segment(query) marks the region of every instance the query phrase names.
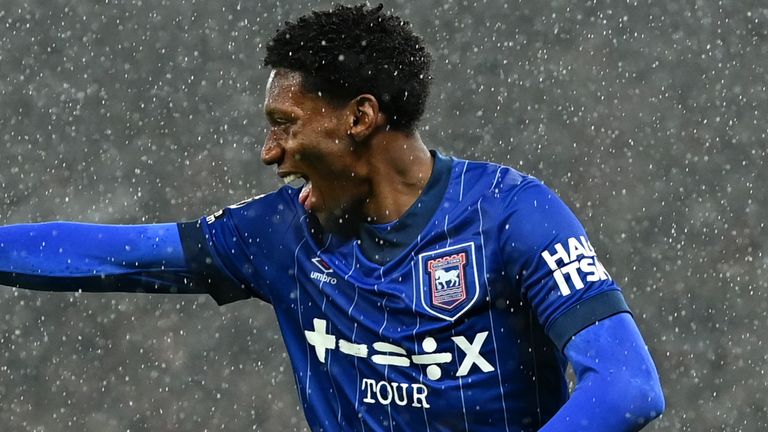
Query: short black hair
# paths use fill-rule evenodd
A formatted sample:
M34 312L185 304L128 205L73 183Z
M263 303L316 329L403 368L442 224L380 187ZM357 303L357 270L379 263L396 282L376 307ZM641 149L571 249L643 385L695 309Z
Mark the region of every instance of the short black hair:
M413 130L423 113L429 92L431 56L420 37L412 32L410 24L396 16L382 12L383 4L371 9L362 4L355 6L338 5L329 11L315 11L299 18L295 22L287 21L277 32L267 46L264 65L273 68L283 68L301 73L305 91L318 92L332 102L346 102L361 94L367 93L372 95L379 101L380 110L389 118L388 127L397 130Z

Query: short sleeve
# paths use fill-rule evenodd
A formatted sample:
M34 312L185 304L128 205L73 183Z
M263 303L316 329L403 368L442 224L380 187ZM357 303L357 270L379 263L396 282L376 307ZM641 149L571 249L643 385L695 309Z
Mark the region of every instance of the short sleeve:
M222 245L227 243L226 238L232 236L232 227L223 220L217 223L212 220L215 226L211 227L207 219L202 217L202 220L178 223L178 228L187 265L194 279L193 284L202 285L211 297L220 305L251 298L252 294L238 274L237 266L232 264L238 258L216 251Z
M515 188L506 204L507 222L503 230L501 242L507 270L514 278L520 288L522 297L529 303L538 320L554 343L562 350L572 336L595 322L615 314L629 311L618 286L600 261L583 227L576 217L557 195L538 180L528 177Z

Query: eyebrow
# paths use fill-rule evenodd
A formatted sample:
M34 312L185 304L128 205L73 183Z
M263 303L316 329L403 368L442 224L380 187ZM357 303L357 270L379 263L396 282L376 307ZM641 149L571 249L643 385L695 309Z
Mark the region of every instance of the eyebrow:
M266 116L270 118L274 118L276 117L283 116L287 117L294 118L302 112L296 109L292 109L275 106L270 107L266 107L264 111Z
M275 107L270 107L272 108L265 108L265 114L267 118L273 119L277 117L286 115L287 111L286 110Z

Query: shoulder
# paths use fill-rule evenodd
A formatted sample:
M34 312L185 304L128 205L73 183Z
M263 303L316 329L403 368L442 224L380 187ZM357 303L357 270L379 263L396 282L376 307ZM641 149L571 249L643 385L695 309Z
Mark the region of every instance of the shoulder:
M218 221L226 220L237 225L269 222L274 223L282 223L300 217L300 207L298 203L298 194L299 190L290 186L285 186L273 192L256 196L239 202L224 208L207 217L205 222L212 224Z
M583 227L573 212L555 192L538 178L521 172L511 167L494 163L454 159L452 194L460 197L459 202L469 199L472 205L476 204L488 215L498 223L503 232L502 237L522 244L545 243L562 232L583 233Z
M464 193L474 197L493 200L506 207L515 204L520 199L529 199L537 197L545 197L556 196L553 191L537 178L505 165L490 162L466 160L453 157L453 168L452 183L460 185Z

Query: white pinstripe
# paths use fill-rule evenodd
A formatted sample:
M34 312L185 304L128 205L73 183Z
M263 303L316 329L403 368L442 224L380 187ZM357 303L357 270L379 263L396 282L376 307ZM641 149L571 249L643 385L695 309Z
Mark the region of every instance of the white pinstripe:
M300 249L307 240L305 237L294 250L294 276L297 294L296 301L296 308L298 315L300 326L303 330L304 328L301 310L301 289L298 278L298 254ZM306 400L309 401L309 382L311 362L307 360L306 382L305 386ZM307 350L307 359L309 359L311 355L309 342L305 339L305 343Z
M387 311L385 305L386 297L382 302L382 308L384 312L384 320L380 329L379 330L379 337L382 337L383 331L384 327L385 328L388 317ZM379 271L380 275L380 282L378 282L383 284L384 281L383 268L382 266ZM378 284L374 284L374 290L378 295L379 291L378 288Z
M341 425L341 403L339 399L339 395L335 380L331 371L331 366L333 357L329 352L327 362L327 369L330 381L332 385L333 389L337 402L337 422ZM325 245L318 250L317 256L319 257L322 252L327 248L330 243L332 236L329 235ZM328 296L324 294L323 297L323 301L321 306L321 310L323 313L327 300ZM333 324L332 322L328 324L331 327L327 330L331 333ZM325 282L321 280L319 286L321 290Z
M538 415L539 424L542 424L540 393L538 375L538 364L536 356L536 350L532 349L534 373L534 380L536 392L537 411ZM536 347L533 341L533 325L530 325L530 338L532 346ZM529 311L529 323L533 324L533 312L531 308Z
M490 295L490 287L488 283L486 268L485 247L483 231L483 220L481 207L482 197L478 201L477 206L480 225L479 229L481 242L481 255L483 258L483 275L486 286L489 290L489 297ZM490 301L488 310L491 329L491 333L495 357L496 364L499 365L499 359L496 339L495 334L495 329L492 310L493 305ZM499 379L499 387L501 394L501 398L504 414L505 430L509 432L509 426L503 387L503 383L501 375L501 368L497 368L497 375ZM499 177L500 167L497 171L494 181L490 190L493 190Z
M322 252L327 248L330 243L331 239L332 236L329 235L325 245L321 248L318 251L317 256L319 257ZM321 311L325 312L324 311L325 306L328 295L324 295L323 298L323 302L321 306ZM323 285L325 282L321 280L319 285L322 290Z
M388 319L388 316L385 304L386 302L386 296L382 302L382 308L384 312L384 320L380 329L379 330L379 337L381 338ZM386 405L389 420L390 432L394 432L390 405ZM380 267L379 271L380 277L379 283L383 284L384 280L383 267ZM385 380L388 380L388 373L389 365L385 366L384 374ZM378 283L374 287L375 292L379 294L378 287Z
M465 430L469 431L465 400L463 389L463 378L458 376L459 380L462 408L462 412L464 420ZM448 232L448 215L446 215L444 223L444 232L446 236L447 241L446 248L450 247L451 243L450 236ZM454 343L454 357L456 361L457 367L459 367L457 346ZM452 336L455 336L455 328L452 328L451 331ZM462 192L463 190L463 172L462 174ZM480 286L475 288L479 290ZM465 170L466 168L466 162L465 164Z
M420 319L416 311L416 300L417 292L416 294L417 277L415 268L416 256L411 252L411 262L412 284L412 311L416 318L416 325L412 333L414 341L414 351L418 350L419 345L416 336L416 334L420 325ZM422 406L423 413L427 432L430 431L426 407ZM423 385L423 376L422 367L419 365L419 383Z
M352 338L352 342L356 342L357 322L352 317L352 311L357 302L359 291L357 284L353 284L355 288L355 295L352 303L348 311L348 316L353 320L354 324ZM345 281L348 281L356 266L356 254L352 253L353 260L348 273L344 277ZM355 404L355 411L360 412L358 403L359 397L360 386L356 385ZM356 381L360 383L360 376L357 357L355 357L354 362L356 374ZM361 426L361 430L365 431L365 424L361 415L359 418Z

